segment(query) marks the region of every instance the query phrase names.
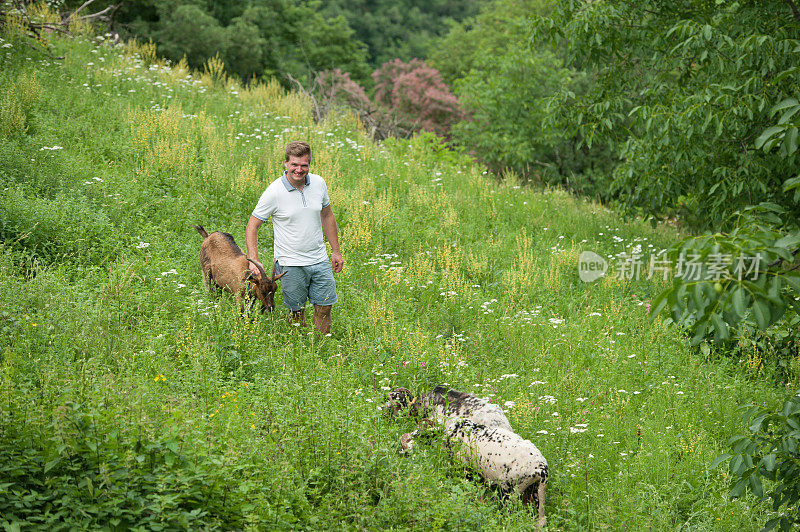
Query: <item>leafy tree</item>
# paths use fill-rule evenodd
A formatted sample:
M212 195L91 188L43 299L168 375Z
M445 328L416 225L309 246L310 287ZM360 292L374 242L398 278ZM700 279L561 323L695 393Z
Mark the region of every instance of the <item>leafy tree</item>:
M477 15L453 24L444 36L431 40L427 62L440 71L445 82L452 86L454 82L467 76L480 59L498 55L505 55L510 45L520 47L528 43L529 19L533 15L545 16L552 11L551 0L496 0L490 3L485 4ZM528 51L524 49L525 56Z
M719 344L731 339L734 326L745 325L764 331L784 317L788 322L789 341L795 340L800 303L795 296L800 294L800 272L796 263L796 255L800 239L800 231L795 223L793 228L781 223L781 217L787 213L778 206L773 204L763 204L736 214L735 228L728 232L710 233L688 239L672 247L669 252L671 263L681 266L670 287L653 300L654 316L666 309L675 322L687 326L692 332L692 344L696 345L712 335Z
M190 66L200 68L209 57L219 55L228 70L244 79L255 77L277 77L288 86L291 78L310 84L316 71L338 67L351 74L357 80L368 82L370 70L366 62L366 46L355 38L354 32L343 17L325 18L317 2L302 0L253 0L247 3L233 2L212 2L208 0L166 0L162 2L151 0L136 0L122 5L116 21L127 36L157 42L159 53L177 62L185 55Z
M365 43L368 48L368 61L371 66L376 67L396 58L406 61L427 56L433 38L444 35L452 24L476 14L481 4L478 0L430 0L425 2L416 0L331 0L326 2L323 11L328 16L343 15L355 32L356 38Z
M581 91L587 77L580 72L565 68L559 53L543 45L531 51L528 38L530 30L529 18L534 15L546 15L553 9L549 0L497 0L484 7L479 15L454 26L446 37L438 40L432 48L432 63L444 72L443 77L451 82L469 118L454 126L453 140L473 153L499 174L509 169L526 178L567 185L584 193L601 194L604 190L594 186L593 166L608 166L609 156L603 149L580 147L576 135L564 136L563 127L550 121L549 98L567 87L576 93Z
M225 58L231 72L244 79L257 73L275 75L275 62L267 39L263 36L258 25L251 23L245 15L232 20L230 25L226 28L227 38L227 46L225 50Z
M225 56L229 44L228 34L218 21L197 5L187 5L179 6L168 14L161 23L158 30L154 34L159 45L159 52L176 61L185 55L189 64L198 67L204 63L206 59L221 52Z
M545 121L547 98L570 81L570 74L551 53L529 54L519 41L511 45L505 54L484 53L476 56L472 69L467 76L456 81L455 89L471 118L455 125L453 136L456 141L468 147L497 172L512 169L526 175L551 166L555 158L559 156L558 145L560 141L559 131L552 127L542 127Z
M748 422L749 434L734 436L729 442L733 452L716 457L713 468L727 461L734 484L729 493L730 497L739 497L749 490L761 499L768 495L774 510L779 511L785 506L785 513L769 520L763 529L768 532L778 526L785 531L792 530L792 526L800 524L800 509L796 506L800 498L800 466L798 460L800 437L800 391L784 402L780 409L771 410L755 405L744 405L744 419ZM770 481L765 488L762 478Z
M715 1L685 0L675 3L614 1L558 4L552 16L539 19L539 32L563 43L573 65L592 71L595 81L583 96L564 91L552 102L556 114L579 131L588 143L606 142L620 158L608 186L621 204L631 212L642 212L657 217L674 215L694 230L714 228L718 231L679 243L669 252L675 261L690 254L706 265L698 280L676 275L670 288L654 300L655 311L666 310L692 333L695 344L713 335L719 343L728 340L734 327L749 324L762 331L781 319L794 321L800 287L797 254L800 241L797 150L797 94L800 90L796 50L800 49L800 15L793 1ZM730 264L719 277L709 276L707 261L723 258L735 260L741 257L760 257L762 270L759 279L741 279Z
M563 44L571 65L592 72L593 80L586 94L577 95L565 90L554 102L554 119L574 126L588 143L609 143L622 162L615 169L610 185L619 202L630 211L662 217L678 214L683 222L700 229L722 225L733 211L768 200L780 205L797 218L800 207L783 189L784 182L798 173L794 157L782 158L756 149L755 140L774 122L770 112L774 105L798 92L796 51L800 27L787 1L729 1L683 0L679 2L629 2L616 0L601 2L559 2L552 16L539 19L539 30Z
M294 69L298 72L303 72L306 82L310 84L314 72L336 68L348 73L356 80L362 83L368 81L372 69L366 64L367 50L365 45L356 38L354 32L343 17L327 19L311 6L301 6L289 11L291 15L290 23L295 25L293 29L294 39L298 46L293 52L298 62L302 59L304 66Z

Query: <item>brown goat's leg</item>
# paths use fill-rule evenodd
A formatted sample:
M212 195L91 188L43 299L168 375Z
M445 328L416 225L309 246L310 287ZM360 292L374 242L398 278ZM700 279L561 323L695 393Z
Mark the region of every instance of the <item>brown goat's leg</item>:
M318 305L314 304L314 311L313 324L318 333L322 335L326 335L330 333L332 320L331 315L332 305Z

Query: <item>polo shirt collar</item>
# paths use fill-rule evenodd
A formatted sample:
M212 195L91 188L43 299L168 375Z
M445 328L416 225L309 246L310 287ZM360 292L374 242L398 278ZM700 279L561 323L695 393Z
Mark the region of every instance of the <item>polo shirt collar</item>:
M285 171L281 177L281 181L285 187L287 191L291 192L292 191L297 189L293 186L289 180ZM305 184L306 186L310 185L310 179L308 173L305 178Z

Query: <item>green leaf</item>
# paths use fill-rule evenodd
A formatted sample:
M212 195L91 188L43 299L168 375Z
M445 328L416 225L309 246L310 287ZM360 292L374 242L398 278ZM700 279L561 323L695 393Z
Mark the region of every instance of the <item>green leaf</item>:
M739 454L734 456L731 460L729 466L729 471L734 475L739 475L745 470L744 459L743 455Z
M762 462L764 466L767 471L774 471L775 468L776 456L774 453L770 453L762 458Z
M713 313L710 317L715 329L716 337L717 341L727 340L730 338L728 325L724 321L721 316L717 313Z
M697 323L694 328L695 333L690 341L690 345L694 347L700 344L704 340L708 324L707 320Z
M800 175L797 176L784 181L783 188L783 192L787 192L794 189L800 188Z
M769 308L766 302L762 299L758 299L754 301L753 310L753 315L760 330L766 330L766 329L770 322L770 315Z
M784 130L786 128L783 126L772 126L768 128L756 139L755 144L756 149L760 149L764 146L765 142L771 138L778 133Z
M734 487L730 490L729 495L730 498L735 498L739 497L743 495L746 489L747 485L747 479L742 479L734 485Z
M800 111L800 106L794 106L787 110L780 118L778 124L785 124L796 114L799 109Z
M711 464L709 469L715 469L719 467L723 462L728 461L731 459L732 455L728 454L729 453L724 453L724 454L717 456Z
M760 478L756 474L752 474L749 478L749 485L751 490L757 497L762 498L763 496L763 491L762 482Z
M797 107L799 104L797 99L793 98L789 98L782 101L774 106L771 112L773 115L782 110L791 107Z
M703 309L705 307L705 303L703 295L703 287L702 285L707 283L699 283L695 284L691 293L693 302L697 310Z
M796 272L789 272L783 276L783 280L792 287L792 288L797 295L800 296L800 273Z
M793 233L785 236L776 241L774 244L775 247L787 248L794 249L800 242L800 233Z
M44 473L46 474L60 463L60 457L57 457L52 460L48 461L45 465L44 469Z
M667 304L667 294L673 289L667 289L661 293L652 300L651 305L650 320L655 319L656 316L660 315L663 310Z
M771 519L767 521L763 529L762 528L762 532L769 532L775 528L780 522L781 521L781 517L777 517Z
M752 432L757 432L761 431L763 427L763 423L768 417L768 413L762 413L753 420L749 427Z
M746 311L746 296L744 288L740 285L734 292L732 297L735 311L740 318L744 316Z
M788 129L784 139L784 145L783 143L784 151L783 155L786 157L789 157L794 154L797 150L798 146L798 131L797 127L792 127Z

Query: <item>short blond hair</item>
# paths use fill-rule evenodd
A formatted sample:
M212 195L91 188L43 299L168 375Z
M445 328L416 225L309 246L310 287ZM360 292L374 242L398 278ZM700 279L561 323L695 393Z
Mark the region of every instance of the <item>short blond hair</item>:
M310 160L311 151L311 147L307 142L301 141L291 141L287 146L285 152L285 161L288 161L290 157L303 157L308 155Z

